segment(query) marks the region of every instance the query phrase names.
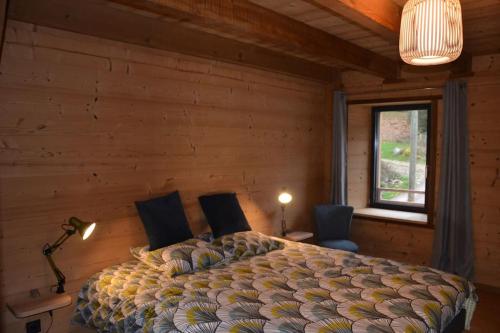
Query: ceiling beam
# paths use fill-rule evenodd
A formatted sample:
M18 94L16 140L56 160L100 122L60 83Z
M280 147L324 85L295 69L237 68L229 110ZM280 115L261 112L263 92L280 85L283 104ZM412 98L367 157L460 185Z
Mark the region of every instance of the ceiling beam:
M335 67L342 66L370 73L385 78L397 78L399 66L397 62L360 47L354 44L262 7L245 0L222 0L212 1L190 0L108 0L112 2L131 7L135 9L172 18L183 24L205 31L221 35L225 37L242 41L326 65Z
M401 16L401 8L391 0L304 0L309 4L343 18L357 25L367 29L386 39L392 43L397 43L399 35Z
M429 66L416 66L405 64L401 65L401 76L404 77L408 74L419 75L436 75L436 73L448 72L450 79L454 78L467 77L473 75L472 64L472 55L467 52L463 51L459 58L453 62L439 65Z
M128 43L232 63L244 65L275 72L283 73L324 82L331 82L335 77L335 72L333 68L252 45L187 28L176 23L143 16L127 11L114 8L105 0L80 1L56 0L10 0L9 18L30 23ZM109 24L111 17L113 24Z

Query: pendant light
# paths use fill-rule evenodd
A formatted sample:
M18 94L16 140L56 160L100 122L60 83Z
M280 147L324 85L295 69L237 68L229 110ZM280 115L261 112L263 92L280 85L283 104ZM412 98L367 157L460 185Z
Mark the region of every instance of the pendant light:
M423 66L443 64L454 61L460 56L463 46L463 35L461 6L459 0L410 0L404 5L402 16L400 34L400 55L404 62L412 65Z

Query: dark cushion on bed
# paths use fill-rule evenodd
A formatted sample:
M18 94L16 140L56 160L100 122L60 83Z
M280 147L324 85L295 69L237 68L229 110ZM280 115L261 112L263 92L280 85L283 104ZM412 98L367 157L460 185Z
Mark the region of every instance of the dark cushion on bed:
M149 250L152 251L157 249L193 238L193 235L189 227L179 194L177 191L168 195L144 201L137 201L135 203L149 240Z
M199 201L215 238L228 234L245 231L250 231L251 229L245 216L240 206L235 193L222 193L219 194L200 196Z

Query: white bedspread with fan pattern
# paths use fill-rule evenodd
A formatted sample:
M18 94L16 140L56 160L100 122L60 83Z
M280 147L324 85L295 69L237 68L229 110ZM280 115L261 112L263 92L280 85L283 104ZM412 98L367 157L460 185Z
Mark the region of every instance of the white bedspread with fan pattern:
M404 264L390 260L365 256L306 244L285 241L285 247L265 254L242 258L209 269L171 278L139 261L132 261L104 269L93 277L81 288L73 321L103 332L275 332L441 332L465 306L474 307L476 298L474 286L463 278L427 267Z

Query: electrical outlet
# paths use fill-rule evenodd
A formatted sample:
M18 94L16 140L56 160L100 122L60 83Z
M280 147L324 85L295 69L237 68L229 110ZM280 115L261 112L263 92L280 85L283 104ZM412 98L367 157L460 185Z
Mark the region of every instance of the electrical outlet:
M40 319L32 321L26 323L26 333L40 333L41 331L41 323Z

